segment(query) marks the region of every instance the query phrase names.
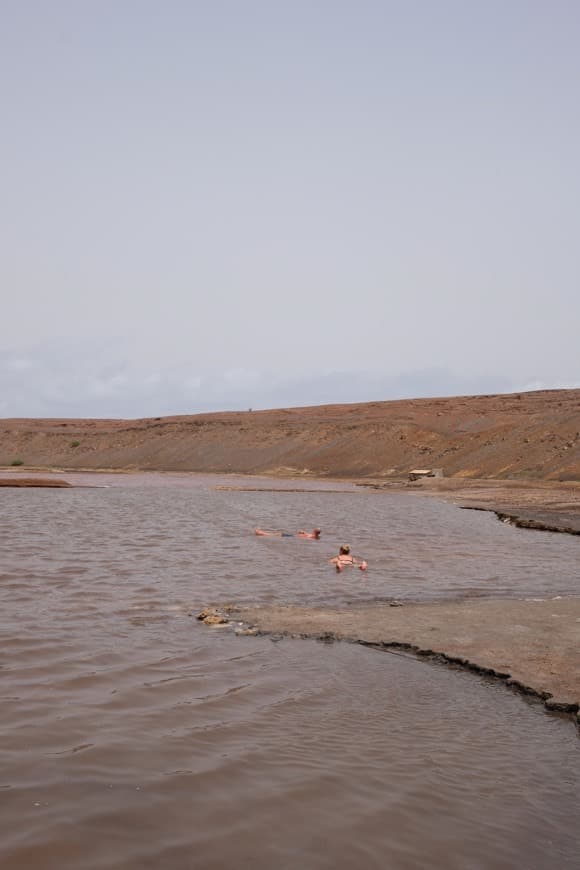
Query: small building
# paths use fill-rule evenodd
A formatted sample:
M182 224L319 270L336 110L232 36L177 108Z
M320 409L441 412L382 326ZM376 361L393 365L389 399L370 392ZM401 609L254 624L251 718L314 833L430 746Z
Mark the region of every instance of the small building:
M416 469L409 471L408 476L409 481L415 481L427 478L441 478L444 476L442 468L436 468L432 469Z

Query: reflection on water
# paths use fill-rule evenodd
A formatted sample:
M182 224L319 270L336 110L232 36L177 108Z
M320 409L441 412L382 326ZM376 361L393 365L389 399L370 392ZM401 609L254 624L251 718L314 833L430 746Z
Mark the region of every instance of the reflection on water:
M228 629L207 630L188 614L211 601L341 604L389 598L418 599L468 595L538 596L577 593L578 539L518 530L497 522L494 517L411 496L368 493L288 493L216 491L211 477L111 477L109 489L1 491L0 607L2 740L0 744L0 866L4 868L215 868L246 866L269 868L528 868L577 867L577 808L580 803L579 741L572 727L493 683L415 659L348 646L234 637ZM370 561L370 572L338 575L325 563L345 540ZM295 529L321 524L322 542L255 538L255 525Z

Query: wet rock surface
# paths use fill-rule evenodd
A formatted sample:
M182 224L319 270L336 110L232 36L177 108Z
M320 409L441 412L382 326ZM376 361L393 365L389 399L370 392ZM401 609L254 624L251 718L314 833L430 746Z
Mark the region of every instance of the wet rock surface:
M228 625L230 620L215 608L207 608L198 613L196 618L208 626Z

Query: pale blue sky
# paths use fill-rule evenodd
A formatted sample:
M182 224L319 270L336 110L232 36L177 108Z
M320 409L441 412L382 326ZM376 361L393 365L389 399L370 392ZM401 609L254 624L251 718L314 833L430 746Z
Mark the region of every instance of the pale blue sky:
M0 214L2 313L0 320L0 414L4 416L63 414L131 416L230 407L259 407L580 384L580 271L577 236L580 223L580 2L560 0L434 0L323 2L92 0L0 0Z

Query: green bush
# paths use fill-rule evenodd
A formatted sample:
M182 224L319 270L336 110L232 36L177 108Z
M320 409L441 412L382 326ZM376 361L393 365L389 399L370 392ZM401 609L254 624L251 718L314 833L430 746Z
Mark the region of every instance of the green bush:
M24 463L22 459L18 458L19 459L15 459L10 463L11 465L12 466L20 466L24 465Z
M70 446L71 448L75 448L79 446L80 445L80 441L76 440L72 440L74 441L71 441Z

